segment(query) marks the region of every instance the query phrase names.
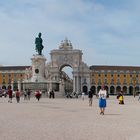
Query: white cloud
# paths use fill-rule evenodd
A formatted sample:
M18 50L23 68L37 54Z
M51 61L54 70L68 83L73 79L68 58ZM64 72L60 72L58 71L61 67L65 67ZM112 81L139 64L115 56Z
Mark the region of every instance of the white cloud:
M50 57L49 54L51 49L57 49L60 43L66 36L70 39L73 44L73 47L84 51L83 58L86 63L90 65L95 64L104 64L125 65L129 61L129 65L139 65L139 60L134 57L129 56L135 56L139 57L139 50L140 52L139 43L140 45L139 36L140 29L139 24L140 19L138 14L139 8L139 1L135 1L131 2L132 7L129 6L129 2L126 3L127 7L115 8L110 8L102 3L95 1L94 2L81 0L73 1L75 0L67 1L63 0L59 1L55 0L15 0L11 1L0 3L0 26L1 30L0 39L0 48L1 52L3 52L0 56L0 64L23 65L30 65L30 58L35 51L34 47L35 47L34 41L39 32L42 32L43 43L45 47L43 52L49 61ZM136 9L133 8L136 6Z

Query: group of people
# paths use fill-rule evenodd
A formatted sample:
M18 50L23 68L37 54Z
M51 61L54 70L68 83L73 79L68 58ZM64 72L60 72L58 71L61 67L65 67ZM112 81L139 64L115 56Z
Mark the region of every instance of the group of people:
M104 115L105 110L106 106L107 91L106 91L104 86L102 86L98 93L99 102L100 114L103 115ZM95 94L95 91L91 88L89 92L88 91L89 102L89 106L92 106L93 95ZM123 91L119 91L121 92L117 95L117 99L119 100L119 104L124 104ZM10 86L8 89L9 100L7 101L10 103L12 103L13 93L12 89L11 88ZM17 89L15 93L15 95L17 103L21 102L20 101L20 98L21 94L19 90ZM38 101L40 100L41 96L42 95L40 90L36 90L35 92L35 96ZM24 94L24 98L25 100L28 96L29 101L30 99L31 92L28 88ZM49 93L49 98L55 98L55 95L53 90L49 90L48 95ZM84 98L85 94L83 92L82 94L82 100L84 100Z
M31 90L29 89L26 90L21 94L21 92L17 89L14 93L13 91L10 86L8 89L7 96L8 94L9 98L8 102L11 103L12 103L12 100L15 95L17 103L21 102L20 101L20 99L21 95L23 95L25 101L26 100L30 100L31 94ZM36 90L34 93L34 95L38 101L39 101L42 95L42 92L40 90ZM49 96L49 98L55 98L55 94L53 90L49 90L48 92Z
M12 100L15 95L17 103L21 102L20 101L21 93L17 88L14 95L12 88L11 90L11 87L9 87L8 90L8 94L9 98L8 102L11 103L12 103ZM30 89L27 89L27 91L26 89L24 93L23 91L24 100L30 100L31 93ZM34 94L35 94L36 99L39 101L41 97L41 95L42 95L40 90L36 90Z
M7 101L10 103L12 103L13 93L12 89L11 88L10 86L8 89L9 100ZM15 93L15 95L17 103L21 102L20 101L20 97L21 95L18 89L17 89Z
M102 86L98 93L99 102L100 114L100 115L104 115L105 110L106 106L107 102L106 104L107 92L104 86ZM93 89L89 89L91 90L88 92L89 104L89 106L92 106L93 94L94 96L95 92ZM119 104L124 104L123 90L122 92L121 90L117 96L118 101L119 99ZM84 100L84 93L82 93L82 100Z

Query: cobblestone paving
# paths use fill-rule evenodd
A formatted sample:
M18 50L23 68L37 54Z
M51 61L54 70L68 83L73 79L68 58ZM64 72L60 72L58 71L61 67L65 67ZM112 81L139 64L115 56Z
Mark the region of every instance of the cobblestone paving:
M34 97L29 101L24 101L22 98L20 103L18 104L14 98L13 103L8 103L8 98L0 98L0 140L140 140L140 102L138 102L137 98L131 97L125 97L125 105L119 105L117 100L115 96L111 96L107 101L107 107L104 115L99 115L98 100L94 96L93 103L93 107L88 106L88 101L87 97L83 102L80 98L78 99L62 99L58 98L54 99L43 98L38 102Z

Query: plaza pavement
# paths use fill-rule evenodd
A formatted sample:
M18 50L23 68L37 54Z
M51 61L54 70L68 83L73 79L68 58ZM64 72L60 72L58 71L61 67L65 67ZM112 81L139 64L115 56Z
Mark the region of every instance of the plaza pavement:
M138 102L137 98L131 97L125 97L125 105L119 105L115 95L107 99L107 107L104 115L99 115L98 100L94 96L93 102L93 106L91 107L88 106L88 97L83 102L80 98L78 99L65 99L59 98L53 99L43 98L38 102L34 97L29 101L24 101L22 98L20 103L18 104L14 98L13 103L8 103L8 98L0 98L0 140L140 140L140 102Z

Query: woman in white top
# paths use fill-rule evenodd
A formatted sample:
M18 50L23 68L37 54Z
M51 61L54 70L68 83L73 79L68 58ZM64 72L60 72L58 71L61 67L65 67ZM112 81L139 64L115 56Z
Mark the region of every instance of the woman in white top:
M104 115L104 113L106 105L106 100L107 92L104 88L104 86L102 86L98 94L99 96L99 100L100 114L103 115Z

